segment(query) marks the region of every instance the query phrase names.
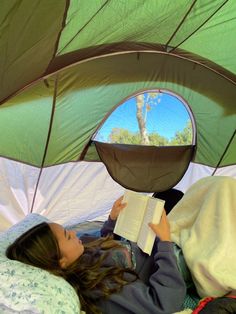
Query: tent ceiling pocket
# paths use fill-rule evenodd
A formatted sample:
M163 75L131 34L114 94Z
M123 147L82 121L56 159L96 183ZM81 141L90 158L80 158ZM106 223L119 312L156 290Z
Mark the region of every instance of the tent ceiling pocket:
M138 191L148 192L163 191L172 187L178 183L186 171L190 162L194 155L195 145L164 147L146 146L119 144L109 144L95 141L95 145L99 155L113 179L126 188Z

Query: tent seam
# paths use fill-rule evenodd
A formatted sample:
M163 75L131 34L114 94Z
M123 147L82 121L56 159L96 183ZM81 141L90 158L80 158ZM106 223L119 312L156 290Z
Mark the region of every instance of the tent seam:
M234 73L227 71L235 77L235 81L233 78L229 77L225 74L220 72L212 67L201 62L175 53L163 51L151 50L130 50L128 51L122 51L109 53L91 57L81 60L72 63L54 71L48 74L46 74L37 78L31 82L22 87L18 90L7 97L0 101L0 106L22 92L26 89L43 80L54 75L71 67L100 58L103 58L116 55L126 54L137 53L137 52L142 53L148 53L163 54L170 55L174 57L182 59L199 65L215 73L221 77L225 79L231 83L236 86L236 76ZM209 61L211 60L205 59L203 60L205 61ZM221 67L223 71L225 69ZM216 65L220 67L220 66L216 64Z
M198 0L194 0L194 1L185 15L182 19L181 21L174 32L173 33L165 45L165 49L167 52L168 45L170 42L174 37L180 28L183 24L189 14L193 8L197 1Z
M64 28L65 28L67 15L70 4L70 0L66 0L65 10L64 11L63 18L60 31L58 32L58 36L56 42L55 41L55 46L53 54L51 58L51 61L49 62L47 67L45 71L44 70L44 74L47 73L48 69L49 68L52 61L56 56L57 51L61 35L62 32Z
M177 45L176 46L171 48L169 52L172 52L173 51L181 45L197 32L203 25L205 25L219 10L229 1L227 0L214 12L198 27L188 36L181 42Z
M98 162L101 163L103 162L100 160L90 159L92 160L77 160L67 161L51 165L45 166L44 165L43 169L54 167L71 163L85 162L98 163ZM6 160L14 161L19 163L22 164L37 168L38 169L40 169L40 166L39 166L32 164L19 160L1 155L0 154L0 158L2 158ZM214 166L207 164L202 163L204 162L191 161L191 163L198 165L204 166L212 168L216 168ZM221 169L226 167L235 166L236 164L236 163L231 163L229 164L221 166L218 166L218 169Z
M231 138L230 139L226 147L225 148L225 149L215 168L212 174L213 177L214 175L219 167L219 166L225 155L228 149L234 138L236 134L236 130L234 130L234 131Z
M58 76L57 74L55 81L54 88L54 92L52 106L51 115L48 132L46 143L43 156L39 174L34 193L31 207L30 212L32 214L35 201L38 188L40 179L42 174L43 168L44 170L44 165L48 149L49 142L52 129L53 120L55 111L56 100L58 83Z
M107 4L110 0L106 0L106 1L93 15L80 29L63 48L59 51L58 50L58 54L62 54L61 53L66 47L68 47L68 46L85 28L93 19Z

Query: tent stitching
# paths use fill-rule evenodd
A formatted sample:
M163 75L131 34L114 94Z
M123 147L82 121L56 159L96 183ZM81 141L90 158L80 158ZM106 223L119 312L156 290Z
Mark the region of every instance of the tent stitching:
M189 14L193 8L197 1L198 0L194 0L194 1L188 10L185 15L182 19L181 21L171 36L165 45L166 52L168 48L168 46L170 42L174 37L178 31L181 27L184 22Z
M89 19L88 20L78 31L65 46L59 51L58 50L58 54L59 54L75 39L85 28L93 19L108 3L111 0L106 0L106 2L96 11L98 12L95 12L93 16Z
M42 160L42 161L39 174L34 192L30 213L32 214L35 201L39 183L42 173L44 166L45 161L48 149L52 127L55 110L56 102L57 91L58 83L58 76L56 76L54 86L54 92L52 106L50 121L49 126L48 132L47 139L45 146L44 153Z
M65 28L67 15L70 3L70 0L66 0L65 10L63 16L61 27L60 31L58 31L58 35L57 39L55 43L55 46L53 54L51 60L48 65L44 73L44 74L47 73L48 69L50 66L50 64L52 61L56 56L57 51L60 40L61 34L64 28Z
M227 0L214 12L198 27L188 36L181 42L177 45L171 49L170 50L169 52L172 52L186 41L192 36L204 25L220 10L228 1L229 0Z
M232 135L232 136L227 145L225 148L225 149L215 168L212 174L212 176L213 176L219 167L219 166L225 155L228 149L236 134L236 129L233 134Z

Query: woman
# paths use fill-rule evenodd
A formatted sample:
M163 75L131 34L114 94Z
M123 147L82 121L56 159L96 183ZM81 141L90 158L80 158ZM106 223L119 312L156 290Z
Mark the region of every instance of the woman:
M173 313L179 311L183 302L186 290L184 281L178 270L173 250L173 245L170 241L170 233L169 224L165 212L163 214L159 224L149 224L150 228L154 231L157 236L151 256L146 255L133 243L126 241L115 241L112 237L116 220L120 212L126 205L122 201L122 196L114 203L108 219L101 230L102 237L95 239L88 236L77 238L75 232L66 230L60 225L53 223L43 223L29 230L8 247L6 254L8 258L17 260L46 270L65 279L74 287L81 301L82 309L88 313L102 313L123 314L128 313L143 314Z

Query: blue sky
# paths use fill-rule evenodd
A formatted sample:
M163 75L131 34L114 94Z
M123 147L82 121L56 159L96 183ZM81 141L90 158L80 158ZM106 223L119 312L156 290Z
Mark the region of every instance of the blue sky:
M156 98L151 100L150 106L150 110L147 112L146 125L148 133L156 132L160 135L164 136L170 139L175 135L176 131L181 131L186 125L189 119L189 115L185 107L178 98L172 95L165 93L160 93ZM110 117L106 121L102 127L99 131L99 138L106 141L111 131L114 127L119 127L127 129L134 133L139 131L136 115L136 97L128 100L116 109Z

